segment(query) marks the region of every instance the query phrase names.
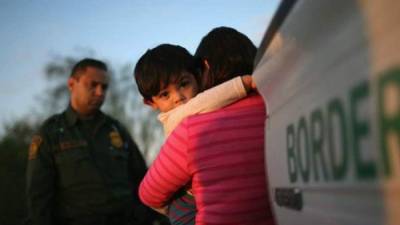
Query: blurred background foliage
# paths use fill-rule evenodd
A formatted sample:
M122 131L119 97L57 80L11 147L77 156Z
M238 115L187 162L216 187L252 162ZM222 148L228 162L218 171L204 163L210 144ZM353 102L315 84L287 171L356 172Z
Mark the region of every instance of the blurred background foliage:
M44 75L47 81L47 87L40 96L37 96L37 103L30 113L25 116L8 121L2 124L5 131L0 138L0 175L3 185L0 185L0 196L2 196L0 207L0 225L10 225L23 224L26 218L25 181L25 176L28 150L32 136L46 118L53 114L62 112L66 107L69 101L69 92L67 88L66 83L73 65L84 57L70 56L54 56L44 67ZM129 131L142 152L148 164L153 160L158 151L160 146L163 141L163 134L161 126L156 117L156 113L142 103L142 99L137 89L133 76L133 65L127 64L116 68L105 59L101 59L108 64L111 79L108 92L108 95L102 110L120 121ZM96 58L92 51L89 57Z

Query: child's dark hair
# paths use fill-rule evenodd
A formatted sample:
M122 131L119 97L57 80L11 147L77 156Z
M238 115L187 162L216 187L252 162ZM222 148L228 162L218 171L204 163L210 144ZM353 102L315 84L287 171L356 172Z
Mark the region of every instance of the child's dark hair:
M194 75L198 83L200 81L199 77L202 72L202 62L189 53L186 49L177 45L163 44L149 50L137 61L134 71L134 75L139 91L145 100L150 100L160 92L162 88L173 82L183 75L184 72L188 72Z
M210 66L209 74L202 79L203 90L210 88L226 81L240 75L250 75L253 71L253 63L257 50L255 46L247 36L232 28L226 27L219 27L210 31L201 41L196 51L195 56L199 58L206 59Z

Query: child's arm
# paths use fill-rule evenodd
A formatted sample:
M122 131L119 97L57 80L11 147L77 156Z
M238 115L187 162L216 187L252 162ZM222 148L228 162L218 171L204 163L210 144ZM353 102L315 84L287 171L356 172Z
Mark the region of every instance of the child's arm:
M237 77L230 80L207 90L199 94L190 100L185 104L181 105L170 111L166 113L161 113L158 119L162 122L166 136L168 136L171 132L182 120L188 116L201 113L209 112L221 108L230 104L246 96L247 91L254 89L254 84L250 75L245 75L247 76Z

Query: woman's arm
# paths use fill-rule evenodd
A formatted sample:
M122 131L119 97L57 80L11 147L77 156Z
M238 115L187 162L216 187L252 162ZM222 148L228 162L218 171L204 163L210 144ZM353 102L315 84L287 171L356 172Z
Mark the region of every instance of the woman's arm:
M139 197L144 204L158 210L168 205L172 196L182 187L188 183L191 179L191 175L187 166L188 164L187 152L188 146L186 126L186 123L181 123L167 139L163 145L157 157L152 164L141 183L139 189Z

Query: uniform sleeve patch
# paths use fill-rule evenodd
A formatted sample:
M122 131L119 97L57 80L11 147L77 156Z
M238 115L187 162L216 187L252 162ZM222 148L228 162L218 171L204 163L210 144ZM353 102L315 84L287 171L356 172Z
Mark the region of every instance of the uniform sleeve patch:
M34 135L36 136L33 136L31 144L29 148L29 152L28 159L31 160L36 159L38 154L38 152L40 145L42 142L42 137L38 135Z
M119 133L115 131L111 131L109 135L111 143L115 148L121 148L123 145L123 141Z

